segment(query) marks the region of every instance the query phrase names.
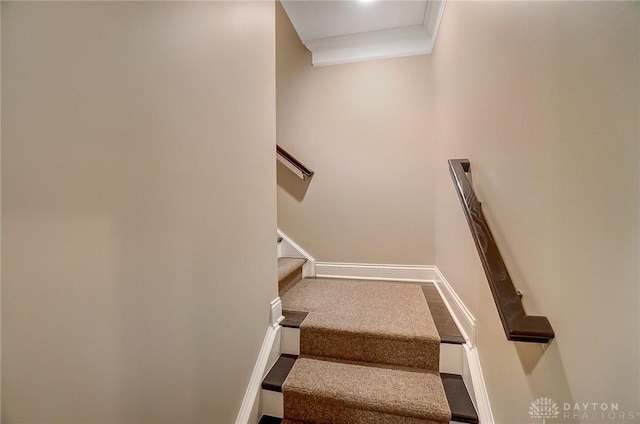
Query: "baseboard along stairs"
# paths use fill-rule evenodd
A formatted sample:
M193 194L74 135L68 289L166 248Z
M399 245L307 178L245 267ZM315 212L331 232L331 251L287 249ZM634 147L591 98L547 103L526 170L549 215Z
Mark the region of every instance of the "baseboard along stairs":
M461 375L464 338L458 329L435 286L430 283L404 283L355 279L302 277L306 259L281 257L278 261L279 275L279 291L284 318L281 324L280 355L262 381L260 424L356 424L364 423L410 424L479 423L478 416Z

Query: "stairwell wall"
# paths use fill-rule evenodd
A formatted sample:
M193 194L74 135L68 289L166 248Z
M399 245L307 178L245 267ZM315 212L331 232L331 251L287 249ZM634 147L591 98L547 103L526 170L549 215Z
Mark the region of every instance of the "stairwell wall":
M433 53L433 84L435 96L437 141L435 230L436 264L477 319L477 344L496 423L534 423L528 413L531 402L540 397L549 397L558 404L560 415L554 422L640 422L640 381L639 250L640 40L640 3L631 2L448 2ZM548 316L557 336L548 346L507 342L445 161L451 158L470 158L473 184L517 288L523 292L526 312ZM601 403L619 405L613 419L602 411ZM573 410L574 403L598 403L597 408ZM565 402L573 409L565 416Z
M269 302L276 298L275 87L275 19L273 2L2 2L2 423L234 423L269 321Z
M433 198L433 141L429 118L432 114L430 88L426 83L430 74L429 56L420 56L380 60L326 67L312 67L310 53L301 42L282 7L277 4L277 142L315 172L313 178L304 182L298 179L283 165L278 164L278 223L281 229L309 252L316 260L363 263L430 264L434 261Z

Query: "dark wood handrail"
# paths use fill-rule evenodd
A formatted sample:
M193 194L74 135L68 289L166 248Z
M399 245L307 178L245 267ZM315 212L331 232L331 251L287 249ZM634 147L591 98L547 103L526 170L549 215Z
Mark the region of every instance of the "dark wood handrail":
M453 159L448 161L451 175L485 272L500 317L508 340L514 341L547 343L556 336L547 317L527 315L524 310L521 300L521 295L515 288L481 208L481 206L465 173L470 171L470 163L468 159Z
M277 154L278 158L282 162L302 179L305 180L313 176L314 172L308 168L284 149L278 145L276 145Z

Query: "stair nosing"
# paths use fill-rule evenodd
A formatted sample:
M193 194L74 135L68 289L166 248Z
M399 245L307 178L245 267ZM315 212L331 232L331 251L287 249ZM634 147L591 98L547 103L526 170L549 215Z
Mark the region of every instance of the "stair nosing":
M288 354L284 353L281 354L262 381L261 388L269 391L282 392L282 386L289 374L299 355Z
M440 343L461 345L466 343L466 340L461 336L447 335L443 335L439 334L441 341L442 342Z
M436 287L432 284L423 284L421 285L423 293L439 335L443 342L443 343L460 344L466 343L466 342L457 324L453 318ZM439 319L435 319L437 315ZM443 311L440 313L437 311Z
M472 424L479 424L479 419L477 413L463 379L461 375L449 373L440 373L440 375L452 415L451 421ZM467 410L470 407L473 412L468 411L462 412L457 407L455 411L452 407L452 403L456 406L460 406L460 401L466 404ZM457 388L452 388L450 384L446 384L445 380L449 381L454 380L456 381ZM452 401L456 395L457 396L457 400ZM463 390L464 390L462 394L457 390ZM459 399L461 395L464 399Z
M308 316L309 312L289 310L283 310L282 314L285 318L280 325L284 327L291 328L297 328L299 329L302 323L306 318Z

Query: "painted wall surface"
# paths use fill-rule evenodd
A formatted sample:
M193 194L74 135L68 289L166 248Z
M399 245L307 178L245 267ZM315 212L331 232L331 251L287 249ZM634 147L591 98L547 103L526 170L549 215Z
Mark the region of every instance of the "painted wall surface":
M278 225L319 261L374 263L429 264L434 263L433 242L433 145L430 141L430 88L427 84L430 70L428 56L423 56L373 61L326 67L312 67L310 54L301 42L282 7L277 5L277 142L316 173L310 181L302 182L283 165L278 164Z
M234 423L268 323L269 302L276 297L275 101L275 10L270 2L2 2L2 423Z
M438 146L436 168L436 263L478 321L478 346L496 423L539 423L528 416L529 406L537 397L550 397L560 406L560 416L552 422L609 423L640 422L639 218L640 72L640 2L448 2L432 58ZM446 159L467 157L472 161L473 184L516 287L523 292L526 312L548 316L557 336L548 346L507 342L447 168ZM602 404L618 404L618 411L602 416ZM597 408L580 406L576 412L573 403L596 403ZM571 404L569 416L565 416L565 403Z

